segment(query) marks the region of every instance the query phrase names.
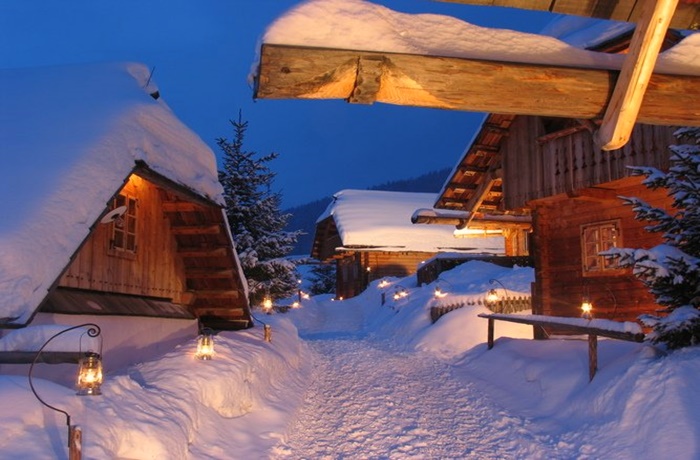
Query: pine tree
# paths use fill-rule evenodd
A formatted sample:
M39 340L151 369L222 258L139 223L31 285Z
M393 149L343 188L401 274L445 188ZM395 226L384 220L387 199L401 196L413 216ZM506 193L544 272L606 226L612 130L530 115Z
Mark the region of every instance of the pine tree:
M651 189L666 188L673 200L671 210L656 208L636 198L622 198L632 207L637 219L654 223L646 227L646 231L661 233L665 243L649 250L637 249L616 249L608 252L619 257L622 266L633 267L633 273L648 287L660 305L664 306L668 316L644 315L639 319L654 329L651 338L654 343L665 343L670 350L700 343L700 128L682 128L675 135L691 143L671 146L671 167L667 174L650 167L631 167L633 175L645 176L644 184Z
M316 295L336 292L335 291L336 283L336 272L335 265L331 263L319 263L310 270L311 274L310 281L311 281L310 290L311 294Z
M232 139L220 138L216 141L223 154L223 168L219 173L219 179L223 186L226 205L226 213L244 273L248 281L251 305L259 305L262 301L263 297L268 294L274 299L289 297L296 291L298 278L295 265L284 257L290 253L300 232L288 232L284 230L290 215L280 212L281 192L272 192L272 184L276 174L269 168L269 163L278 157L277 153L260 156L255 152L246 151L242 145L248 125L239 112L238 121L231 121L234 131Z

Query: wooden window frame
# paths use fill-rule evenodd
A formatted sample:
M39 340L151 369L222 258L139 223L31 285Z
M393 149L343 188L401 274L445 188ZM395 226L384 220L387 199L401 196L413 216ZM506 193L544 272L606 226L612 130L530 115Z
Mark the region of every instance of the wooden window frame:
M605 251L613 247L623 247L622 242L622 228L620 219L614 219L580 225L581 255L581 263L582 273L584 277L608 276L613 275L621 275L626 273L626 269L618 267L619 262L617 258L612 258L600 255L600 252Z
M109 255L130 259L135 259L138 247L138 199L130 194L121 193L114 198L112 205L112 210L125 205L128 207L124 214L112 222L110 231L109 250Z

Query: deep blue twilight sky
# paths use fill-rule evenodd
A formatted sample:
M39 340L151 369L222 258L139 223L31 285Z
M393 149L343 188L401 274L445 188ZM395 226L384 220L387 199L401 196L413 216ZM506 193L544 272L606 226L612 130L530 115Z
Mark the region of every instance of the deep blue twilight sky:
M387 181L412 177L454 164L471 138L482 114L383 105L361 106L338 101L305 101L253 100L247 77L255 60L256 44L267 26L300 0L117 0L0 0L0 68L108 61L139 61L156 68L154 76L164 99L181 119L202 137L218 155L215 138L232 136L229 121L237 117L240 108L249 125L244 147L262 154L277 151L281 156L270 165L277 173L275 188L282 191L285 208L323 197L345 188L362 188ZM379 4L406 13L433 13L451 15L477 25L537 32L554 16L548 14L490 7L477 7L426 0L374 0Z

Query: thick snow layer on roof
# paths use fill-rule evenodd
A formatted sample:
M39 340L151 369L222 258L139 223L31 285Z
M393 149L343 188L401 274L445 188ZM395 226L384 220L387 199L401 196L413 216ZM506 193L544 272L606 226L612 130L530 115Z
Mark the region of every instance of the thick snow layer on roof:
M482 253L503 253L503 238L499 236L466 238L454 236L454 227L447 225L415 225L411 223L411 216L417 208L432 206L436 198L436 194L359 190L344 190L334 194L334 200L320 217L319 221L332 215L344 247L369 247L389 251L406 251L431 252L452 251Z
M608 69L620 69L625 56L588 51L581 49L549 36L476 26L452 17L433 14L408 14L396 12L385 7L361 0L310 0L291 10L272 24L263 37L264 43L413 54L490 60L494 61L536 63L540 64ZM669 64L663 52L657 62L656 71L662 73L700 75L700 39L686 39L677 46L683 50L670 58Z
M587 17L567 15L560 15L540 31L541 34L554 37L576 47L585 49L592 48L603 43L633 30L636 24L626 22L596 19Z
M222 204L222 188L218 182L215 156L202 140L178 120L162 100L154 100L149 94L157 89L149 79L149 69L141 64L122 63L5 70L0 70L1 101L0 106L0 147L2 154L0 173L0 212L3 217L0 221L0 321L25 322L36 307L105 208L112 195L119 190L138 161L143 161L153 170L203 196Z

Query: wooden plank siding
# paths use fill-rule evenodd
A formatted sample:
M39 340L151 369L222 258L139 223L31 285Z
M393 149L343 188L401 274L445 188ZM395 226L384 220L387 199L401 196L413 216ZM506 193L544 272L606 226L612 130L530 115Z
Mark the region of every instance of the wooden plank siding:
M75 256L59 280L58 286L100 292L123 294L161 299L185 306L205 324L210 318L230 323L227 328L243 328L251 325L248 303L238 270L236 259L221 207L190 192L145 169L139 169L137 173L131 175L120 192L137 200L136 225L136 248L135 252L114 250L111 246L113 223L98 223Z
M620 219L621 247L649 248L661 243L661 236L644 231L645 223L635 219L631 208L618 199L598 201L582 199L569 199L562 195L533 202L533 221L536 250L534 256L537 285L534 289L536 293L532 313L557 316L579 316L582 297L589 296L594 306L594 317L633 322L641 313L652 313L659 308L646 288L632 275L631 270L621 270L606 275L584 276L582 266L581 225ZM613 189L617 195L638 197L656 206L666 207L671 203L664 191L651 191L641 184L641 178L629 178L607 183L606 187Z
M510 210L525 207L529 201L559 194L566 194L577 197L600 195L610 188L603 184L629 176L626 166L633 165L652 166L663 169L668 167L667 146L677 143L673 133L674 129L669 127L646 125L637 125L634 129L630 142L620 149L608 152L595 148L593 134L585 128L563 136L546 136L544 118L523 116L515 119L508 136L502 146L503 161L507 166L504 171L504 191L505 207Z
M407 251L403 252L385 251L343 251L337 261L336 282L336 297L349 298L360 294L370 282L387 277L405 277L415 273L422 262L434 256L436 253L424 252L415 252Z
M91 290L170 299L179 304L182 300L181 295L185 287L184 267L180 259L176 256L177 249L175 241L170 232L170 226L161 209L162 204L157 187L133 174L124 187L123 192L138 199L137 222L137 249L134 255L109 249L112 236L112 224L98 224L59 281L59 286Z

